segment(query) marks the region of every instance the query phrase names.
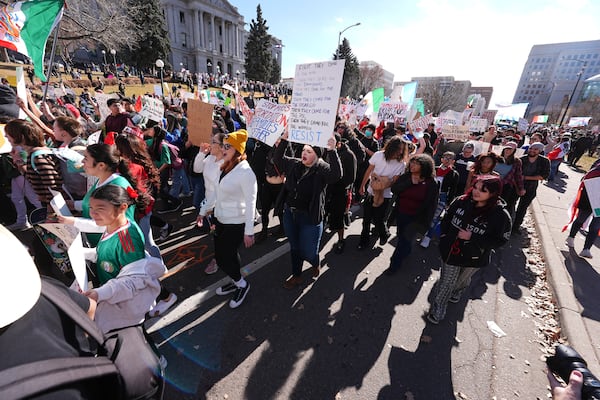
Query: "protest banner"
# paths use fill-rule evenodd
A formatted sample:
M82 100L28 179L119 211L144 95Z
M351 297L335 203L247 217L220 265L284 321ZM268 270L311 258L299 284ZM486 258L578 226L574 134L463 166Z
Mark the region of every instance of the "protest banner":
M337 109L343 74L345 60L337 60L297 65L294 79L293 92L289 124L289 141L308 144L313 146L327 147L328 140L333 136Z
M585 185L592 209L595 217L600 217L600 178L594 178L590 179L587 179L583 181Z
M529 125L528 120L524 118L519 118L518 122L517 131L520 132L527 132Z
M495 117L497 113L497 110L486 110L482 113L481 117L487 119L488 121L488 125L493 125L495 120Z
M468 126L458 125L442 125L442 132L445 139L448 139L460 141L465 141L469 140L470 132Z
M147 96L142 96L142 109L139 113L139 115L148 119L156 122L160 122L164 116L164 106L163 102L159 99Z
M107 116L111 114L111 112L106 102L110 99L117 99L119 98L118 94L112 93L114 94L95 93L94 97L97 103L100 113L100 122L104 121Z
M248 135L272 147L276 141L284 131L288 124L289 117L291 108L291 104L276 104L261 98L256 107L251 122L248 126Z
M210 143L212 135L212 121L214 106L210 104L205 103L200 100L194 99L190 99L188 102L188 110L187 114L188 122L188 136L193 145L199 146L203 143Z
M425 130L427 129L430 123L434 123L434 119L432 114L428 114L412 121L413 122L409 122L410 127L412 130L416 130L418 128Z
M378 121L390 122L394 122L398 121L403 124L407 118L407 111L409 106L407 103L399 102L387 102L382 104L381 102L377 117Z
M439 122L439 126L452 125L458 126L463 125L462 121L463 115L462 113L450 110L448 110L440 115L441 122L440 120Z
M484 132L487 130L488 124L488 120L484 118L473 117L469 120L469 124L468 124L470 133L471 132Z
M567 125L570 127L582 127L587 126L592 118L590 117L570 117L569 121Z

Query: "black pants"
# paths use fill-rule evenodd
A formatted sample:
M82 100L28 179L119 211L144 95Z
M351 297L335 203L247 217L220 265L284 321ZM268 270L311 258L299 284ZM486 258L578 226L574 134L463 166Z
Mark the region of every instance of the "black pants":
M215 217L215 231L214 236L215 254L215 258L220 269L222 269L232 280L238 282L241 278L241 259L238 250L239 246L243 243L244 235L244 230L245 224L224 224L220 222Z
M364 243L369 241L371 221L373 222L377 230L378 237L386 236L389 234L385 218L386 211L390 200L389 198L385 198L383 203L378 207L373 207L372 201L374 196L368 195L364 202L363 219L363 223L360 241Z
M503 187L502 195L501 197L505 200L506 204L506 208L512 219L515 212L516 203L519 197L513 185L508 184Z
M537 187L533 188L527 188L526 186L526 191L525 195L520 198L515 215L513 226L512 230L517 230L522 223L528 207L536 196L537 192Z
M261 212L262 230L267 231L269 223L269 215L270 209L274 207L279 194L283 187L283 183L281 184L272 184L266 181L261 187L260 194ZM283 223L283 212L277 215L279 217L280 225L284 224Z

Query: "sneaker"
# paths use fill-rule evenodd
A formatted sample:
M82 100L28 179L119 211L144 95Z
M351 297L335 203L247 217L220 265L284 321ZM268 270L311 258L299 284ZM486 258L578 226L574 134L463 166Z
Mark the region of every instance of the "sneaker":
M170 235L174 229L174 228L172 225L168 224L165 227L161 228L160 229L160 233L159 238L161 241L165 241Z
M229 283L219 288L216 290L216 294L221 296L226 295L227 295L236 291L237 290L237 286L232 282Z
M427 320L432 323L436 325L439 324L440 321L431 313L428 313L426 317Z
M299 276L292 276L286 280L283 285L284 288L289 290L294 288L298 286L302 283L302 278Z
M11 231L22 231L27 230L32 228L32 225L27 221L23 222L17 222L7 226L5 228Z
M229 305L232 309L239 307L243 302L248 292L250 287L250 283L246 283L246 287L236 287L234 298L230 300Z
M151 311L150 314L153 317L157 317L164 314L172 305L176 303L177 299L177 297L174 293L170 293L168 297L164 300L160 300Z
M575 243L574 242L575 238L571 237L567 237L565 243L568 247L573 248L575 247Z
M217 272L219 268L217 264L216 259L212 259L207 266L204 271L205 273L209 275L213 274Z
M420 244L420 246L424 248L428 248L430 244L431 238L427 236L425 236L421 239Z
M586 249L584 248L579 254L580 257L587 258L593 258L593 256L590 249Z
M162 210L157 211L158 214L164 214L173 212L177 211L181 208L182 204L183 203L179 200L177 203L173 204L171 204L166 208Z
M340 239L334 246L334 253L337 254L342 254L344 250L345 245L345 241L344 239Z

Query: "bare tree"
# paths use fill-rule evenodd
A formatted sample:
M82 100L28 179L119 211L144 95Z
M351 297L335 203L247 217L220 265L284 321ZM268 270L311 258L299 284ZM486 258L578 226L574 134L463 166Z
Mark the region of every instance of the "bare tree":
M417 92L417 96L423 100L426 112L438 115L442 112L451 109L458 110L462 109L466 105L467 97L463 86L459 83L454 81L434 80L427 80L425 81L419 81Z
M378 65L373 66L359 65L360 79L360 94L364 95L372 90L376 88L382 87L384 83L383 80L384 70Z
M597 125L600 120L600 96L593 96L595 97L589 98L585 101L578 103L569 114L571 116L592 117L592 121L593 125Z

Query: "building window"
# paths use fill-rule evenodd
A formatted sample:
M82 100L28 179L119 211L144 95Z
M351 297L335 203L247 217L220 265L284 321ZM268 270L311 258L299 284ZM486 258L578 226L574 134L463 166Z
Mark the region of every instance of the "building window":
M222 55L223 51L223 45L221 44L219 46L220 52Z
M180 34L181 38L182 47L186 47L187 43L187 34L184 32L183 32Z
M222 30L222 26L220 24L219 27L219 36L222 36L223 34Z
M185 24L185 14L184 12L180 12L179 15L180 22L181 24Z

